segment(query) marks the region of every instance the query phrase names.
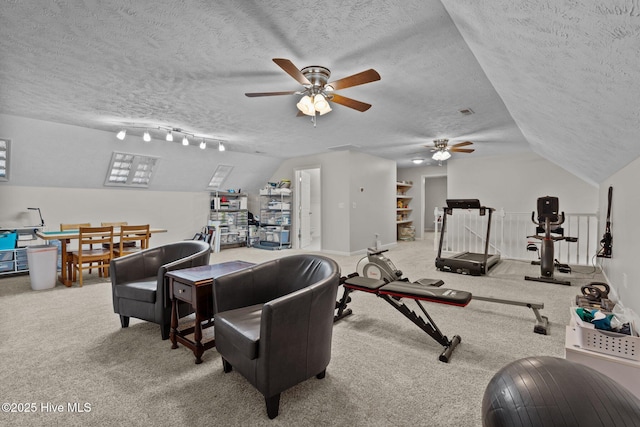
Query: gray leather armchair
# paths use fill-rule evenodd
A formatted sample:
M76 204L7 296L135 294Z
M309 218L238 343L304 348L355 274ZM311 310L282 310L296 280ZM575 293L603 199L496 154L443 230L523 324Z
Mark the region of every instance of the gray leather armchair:
M130 316L159 324L161 328L162 340L169 339L171 307L168 280L164 275L169 271L205 265L209 263L211 249L208 243L201 241L181 241L147 249L136 253L113 259L110 263L110 274L111 280L114 312L120 315L122 328L128 327ZM178 308L180 317L190 314L193 310L189 304L181 303Z
M217 278L214 283L215 325L216 349L222 357L224 372L229 372L234 368L264 395L269 418L274 419L278 414L281 392L314 376L320 379L324 378L331 355L331 348L333 321L340 270L336 262L326 257L313 255L293 255L267 262Z

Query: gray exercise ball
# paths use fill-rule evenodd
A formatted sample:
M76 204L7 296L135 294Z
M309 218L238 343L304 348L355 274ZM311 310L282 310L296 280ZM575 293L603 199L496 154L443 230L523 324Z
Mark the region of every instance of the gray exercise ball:
M496 373L489 383L484 393L482 405L482 421L484 427L529 427L552 426L556 427L569 426L584 427L640 426L640 400L628 390L612 379L589 367L560 358L543 356L523 358L505 366Z

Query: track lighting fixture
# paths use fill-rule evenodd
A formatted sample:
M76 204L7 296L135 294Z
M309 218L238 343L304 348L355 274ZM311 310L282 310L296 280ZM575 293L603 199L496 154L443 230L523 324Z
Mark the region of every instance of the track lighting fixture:
M132 128L140 129L140 128L144 129L143 136L143 140L147 142L151 141L152 137L150 132L156 130L165 131L166 133L165 139L169 142L174 142L174 134L182 134L182 146L190 146L189 136L197 140L200 139L199 147L204 150L207 144L207 140L214 140L207 136L201 135L175 127L159 126L154 127L144 126L133 126ZM117 132L116 137L120 140L124 140L126 137L127 129L122 129ZM218 151L225 151L226 149L222 141L218 141Z

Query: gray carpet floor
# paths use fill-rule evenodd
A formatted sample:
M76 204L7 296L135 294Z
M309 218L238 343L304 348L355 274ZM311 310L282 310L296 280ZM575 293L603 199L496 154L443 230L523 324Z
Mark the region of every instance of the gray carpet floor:
M25 426L63 425L68 426L209 426L314 426L318 425L355 426L481 426L481 405L484 389L495 372L512 360L537 355L564 357L565 326L569 321L569 307L583 284L604 279L592 267L574 267L572 274L557 274L572 281L572 287L524 281L524 275L537 275L540 268L523 261L503 260L486 276L474 277L436 271L434 264L435 254L431 240L400 243L386 254L412 281L423 277L444 279L446 287L470 291L477 295L545 303L541 313L550 319L549 335L533 334L534 313L526 308L474 300L465 308L425 302L425 306L445 336L461 335L462 341L447 364L437 360L443 348L384 301L370 294L352 293L353 314L335 324L331 364L323 381L313 378L282 393L279 417L268 420L262 396L237 373L223 374L220 357L214 349L206 351L201 365L195 365L192 353L182 346L172 351L170 341L161 341L159 326L131 318L131 327L121 330L118 316L113 313L110 282L93 275L86 275L83 288L58 285L50 290L31 291L28 275L0 278L0 401L24 405L36 411L25 413L0 412L0 425ZM300 252L296 250L271 251L237 247L212 255L211 263L239 259L256 263ZM354 272L360 256L330 256L338 262L344 275ZM70 410L76 403L84 412Z

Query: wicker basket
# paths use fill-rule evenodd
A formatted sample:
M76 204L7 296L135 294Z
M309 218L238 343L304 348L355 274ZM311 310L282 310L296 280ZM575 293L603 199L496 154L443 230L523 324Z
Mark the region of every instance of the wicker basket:
M415 227L413 226L400 226L398 229L398 239L400 240L404 240L411 241L415 240Z

